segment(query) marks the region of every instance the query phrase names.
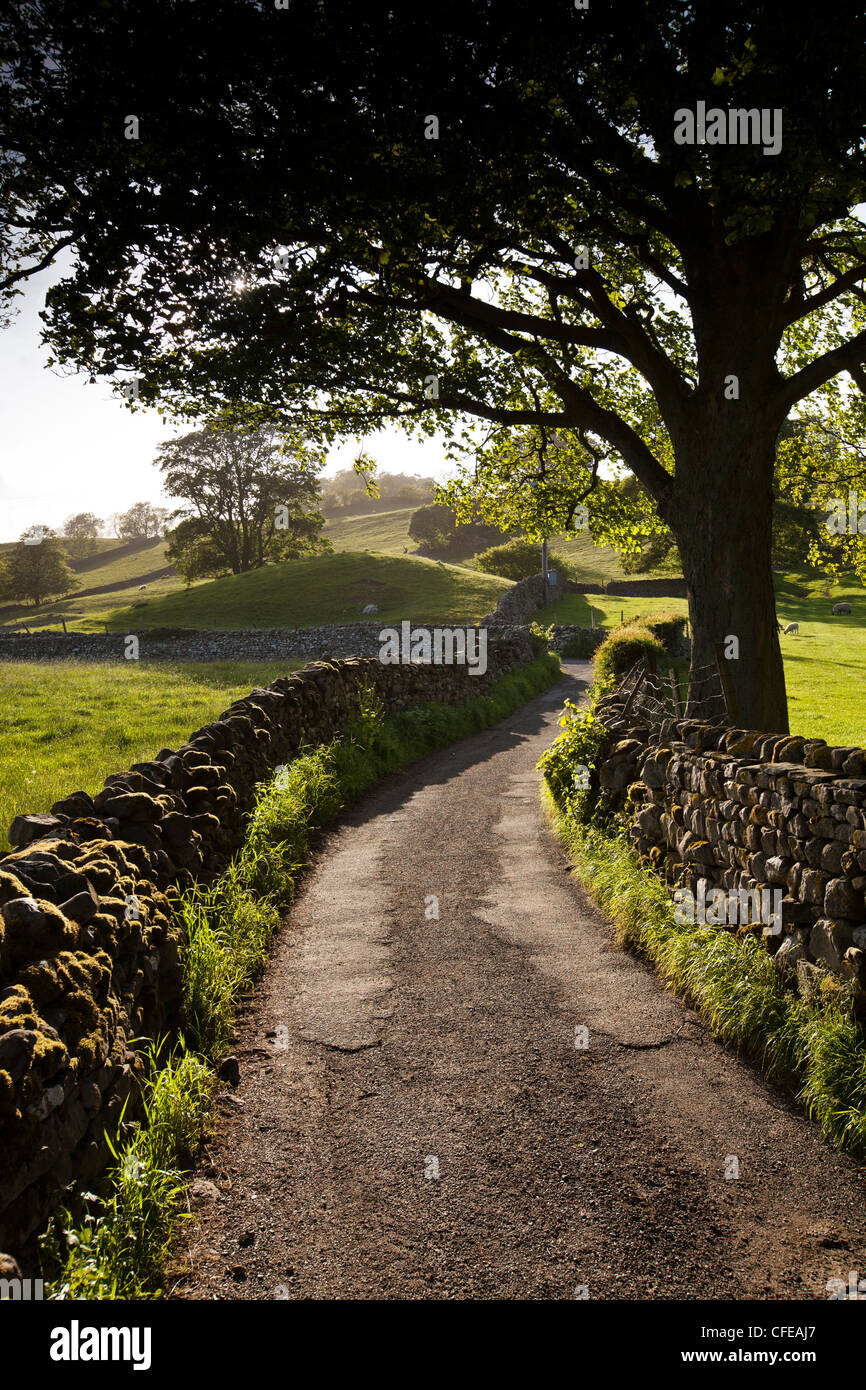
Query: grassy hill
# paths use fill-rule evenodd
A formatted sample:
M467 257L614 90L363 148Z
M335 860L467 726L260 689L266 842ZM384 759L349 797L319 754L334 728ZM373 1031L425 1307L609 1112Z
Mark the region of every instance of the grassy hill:
M405 546L411 555L416 549L415 542L408 536L408 526L415 508L410 507L372 515L358 516L328 520L324 532L337 550L367 550L381 554L402 555ZM626 577L616 551L606 546L595 545L587 532L567 537L556 537L551 539L549 548L572 564L576 578L582 582L602 582ZM541 565L539 548L539 570Z
M415 552L416 542L408 536L409 523L416 507L410 507L380 513L328 519L323 532L337 551L366 551L389 555L402 555L405 547L411 553Z
M275 579L276 567L269 567L258 581L247 575L241 580L251 592L251 604L237 602L233 579L196 583L190 590L176 573L158 574L169 568L164 539L129 544L100 537L92 554L72 564L81 585L78 591L35 608L31 603L0 605L0 626L59 629L63 620L69 631L101 631L103 627L120 628L167 625L235 627L249 624L303 626L350 620L358 615L363 604L341 590L358 577L343 570L339 556L352 555L355 561L391 558L427 569L403 571L403 578L371 571L372 586L364 602L377 602L383 593L393 606L381 613L386 619L455 617L463 621L492 609L506 582L475 573L467 560L443 566L451 579L442 579L442 567L417 555L407 531L414 506L384 512L329 519L324 532L336 550L332 574L326 556L315 562L325 567L314 571L318 594L302 597L293 591L287 603L283 579ZM578 579L593 583L623 576L616 552L593 544L588 534L551 541L552 550L569 560ZM439 572L439 579L430 578L430 565ZM201 589L208 592L200 599L192 597ZM299 585L303 587L304 575L298 570ZM146 595L136 592L146 582ZM273 602L271 589L280 594Z
M205 628L303 627L360 621L365 604L377 604L376 621L391 623L406 619L440 625L450 620L463 623L473 621L492 609L509 582L459 566L419 559L346 552L294 561L212 581L150 599L146 606L115 611L109 622L116 630L157 626Z
M30 604L9 604L0 606L0 626L18 626L23 620L30 628L47 626L59 629L61 618L65 620L69 629L83 631L100 630L119 603L140 600L137 585L147 582L147 597L158 597L182 586L182 580L175 573L155 579L150 576L168 567L165 540L158 538L130 545L114 540L99 540L93 554L73 564L81 590L102 589L108 591L94 594L74 592L67 598L53 600L37 608Z

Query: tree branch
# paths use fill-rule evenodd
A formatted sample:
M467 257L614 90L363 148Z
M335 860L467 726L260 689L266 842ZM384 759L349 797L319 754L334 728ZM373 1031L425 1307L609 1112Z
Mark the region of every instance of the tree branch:
M19 281L36 274L50 265L58 253L74 242L74 235L70 236L53 245L37 263L9 274L0 281L0 291L7 289Z
M866 329L846 343L820 356L792 376L782 380L782 384L776 397L776 404L787 414L794 404L810 394L840 372L856 368L866 360Z

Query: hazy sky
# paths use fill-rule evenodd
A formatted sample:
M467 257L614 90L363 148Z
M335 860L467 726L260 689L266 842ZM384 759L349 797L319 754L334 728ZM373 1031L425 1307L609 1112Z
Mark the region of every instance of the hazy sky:
M44 366L49 352L40 344L41 322L38 316L53 275L49 270L27 284L17 319L0 336L0 541L14 540L31 523L58 528L71 512L90 511L103 518L143 500L165 505L171 502L160 493L160 473L153 463L157 444L192 427L166 425L154 410L131 412L104 381L90 386L85 375L61 376ZM371 436L363 446L384 471L418 473L444 478L448 471L441 442L411 442L396 430ZM357 446L352 442L331 451L326 474L351 465Z

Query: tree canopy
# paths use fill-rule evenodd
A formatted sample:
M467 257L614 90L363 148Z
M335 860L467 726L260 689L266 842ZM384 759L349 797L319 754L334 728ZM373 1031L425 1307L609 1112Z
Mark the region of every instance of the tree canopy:
M73 558L82 558L95 549L95 542L103 525L103 521L92 513L86 512L71 515L64 521L62 532L67 550Z
M830 0L799 25L783 3L709 5L669 0L643 7L540 5L513 16L482 0L426 10L294 2L288 9L214 0L206 17L192 0L100 7L83 27L76 7L62 1L21 7L0 28L10 81L0 100L5 152L0 167L6 293L64 246L74 252L72 270L49 292L46 327L57 360L103 375L140 377L140 399L198 418L227 410L248 423L292 425L319 442L393 419L423 434L445 429L466 457L479 446L479 421L501 449L514 429L568 432L582 494L597 458L626 464L677 538L689 590L695 672L729 633L737 634L740 657L732 674L744 719L780 731L788 726L769 563L774 439L796 403L847 373L858 391L864 383L866 239L854 209L865 198L866 15ZM718 143L719 128L749 130L750 121L706 121L704 138L683 144L684 113L701 108L770 117L780 142Z
M371 474L368 478L360 473L357 468L340 469L334 476L321 480L322 510L326 516L376 512L421 505L432 500L436 483L433 478L392 472ZM375 483L375 496L368 491L368 483Z
M125 511L116 514L111 518L115 533L118 538L126 541L151 539L159 536L171 509L156 506L148 501L139 501Z
M4 557L0 569L0 590L10 598L30 601L37 607L49 598L65 594L78 586L79 582L69 567L63 545L52 529L42 525L35 525L26 529Z
M187 579L227 573L244 573L269 561L289 558L323 549L325 543L318 537L325 520L316 505L318 501L318 473L323 463L320 455L291 453L271 426L245 433L213 428L202 429L164 443L157 451L165 493L183 502L171 518L177 523L169 534L168 557Z

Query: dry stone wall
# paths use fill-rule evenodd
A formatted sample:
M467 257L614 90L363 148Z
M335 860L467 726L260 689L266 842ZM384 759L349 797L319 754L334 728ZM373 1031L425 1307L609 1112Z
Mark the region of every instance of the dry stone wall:
M50 814L18 816L9 833L15 849L0 862L0 1250L25 1255L28 1240L44 1225L59 1188L75 1179L91 1180L109 1158L104 1131L113 1134L125 1099L134 1088L141 1057L129 1040L171 1033L182 1023L181 938L165 893L216 876L240 844L258 783L305 747L333 738L357 707L359 688L372 684L387 714L427 701L458 703L484 692L508 669L533 659L532 641L525 631L489 635L487 674L471 676L464 665L385 665L367 657L313 664L241 699L176 750L163 748L154 759L108 777L99 793L75 790L54 805Z
M544 601L544 585L543 576L539 573L518 581L500 597L494 611L481 619L482 625L515 625L528 623Z
M608 582L605 590L608 595L627 597L651 596L658 597L688 597L685 578L669 577L667 578L636 580L617 580Z
M378 635L386 625L379 621L321 626L303 629L217 630L182 630L171 633L158 629L129 630L139 641L140 659L178 661L255 660L278 660L289 657L314 657L377 656L382 645ZM92 634L48 632L13 634L0 630L0 660L23 661L49 660L116 660L124 657L127 633Z
M623 714L623 696L613 696L599 703L597 715L608 729L609 745L599 769L600 790L613 809L626 812L630 836L645 863L663 875L671 887L682 886L703 901L713 887L730 893L769 891L781 905L781 929L763 936L777 966L785 974L797 973L803 993L813 987L821 967L866 984L866 749L828 745L825 741L671 719L654 729L640 723L640 715Z

